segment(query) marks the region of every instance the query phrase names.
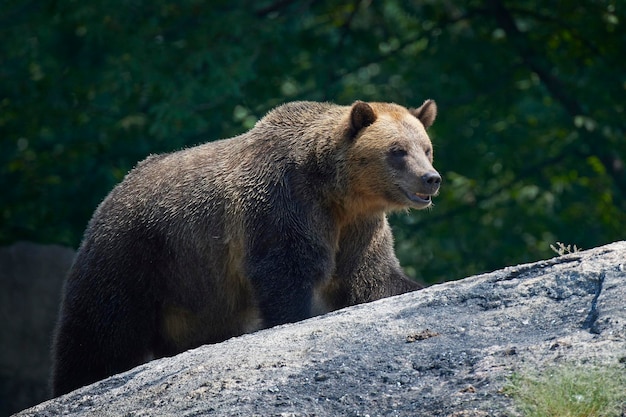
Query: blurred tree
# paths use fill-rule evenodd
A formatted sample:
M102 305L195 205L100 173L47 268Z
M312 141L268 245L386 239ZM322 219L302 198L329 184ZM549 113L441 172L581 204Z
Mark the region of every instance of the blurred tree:
M88 1L62 0L53 2L5 1L0 25L3 47L0 51L0 167L1 173L0 244L22 239L78 246L85 224L98 203L135 163L151 153L170 151L244 132L271 107L288 100L326 100L347 104L356 99L390 101L413 107L430 97L437 100L441 114L431 133L436 147L436 166L444 176L444 184L433 211L393 215L398 253L408 272L429 282L460 278L474 273L551 256L549 245L557 240L587 248L626 237L625 107L626 101L626 4L617 0L541 1L532 0L408 1L213 1Z

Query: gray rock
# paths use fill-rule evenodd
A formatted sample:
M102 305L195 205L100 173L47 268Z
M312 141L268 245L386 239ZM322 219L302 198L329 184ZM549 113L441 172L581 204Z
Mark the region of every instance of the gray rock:
M217 415L244 416L366 416L490 416L513 415L510 399L500 392L509 375L518 369L537 369L559 363L623 364L626 360L626 242L619 242L595 249L434 286L421 291L349 308L302 322L278 327L192 350L173 357L154 361L22 412L19 416L85 415L130 416L176 415L183 416Z
M56 321L63 281L74 257L74 250L59 246L20 242L7 247L0 248L0 333L2 340L0 344L0 416L5 416L36 404L49 398L48 379L50 364L50 344L52 332Z

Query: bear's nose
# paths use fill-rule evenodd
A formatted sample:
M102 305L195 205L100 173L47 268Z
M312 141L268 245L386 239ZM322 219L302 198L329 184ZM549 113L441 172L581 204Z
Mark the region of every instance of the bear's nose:
M441 176L436 172L428 172L422 176L422 179L423 183L433 187L438 186L441 182Z
M428 189L431 193L435 193L439 188L442 179L440 175L436 172L428 172L421 177L424 187Z

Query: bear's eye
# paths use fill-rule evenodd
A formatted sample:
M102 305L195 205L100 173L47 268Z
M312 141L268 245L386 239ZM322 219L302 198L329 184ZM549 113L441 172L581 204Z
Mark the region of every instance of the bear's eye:
M425 152L426 156L430 156L432 152L431 148L429 148L425 150Z
M390 151L390 155L393 157L399 158L406 157L408 153L407 152L405 149L401 148L392 148Z

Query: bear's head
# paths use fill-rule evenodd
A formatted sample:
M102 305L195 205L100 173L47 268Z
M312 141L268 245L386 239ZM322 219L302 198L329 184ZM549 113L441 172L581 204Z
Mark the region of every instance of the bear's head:
M432 100L426 100L422 106L416 109L409 109L395 104L355 102L350 109L348 135L347 161L349 169L350 194L358 198L361 209L366 211L403 209L410 208L423 209L432 205L432 197L438 193L442 177L433 167L433 148L426 129L432 125L436 117L437 110L436 103Z

